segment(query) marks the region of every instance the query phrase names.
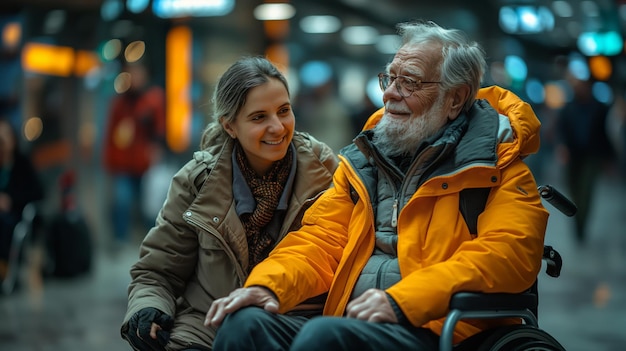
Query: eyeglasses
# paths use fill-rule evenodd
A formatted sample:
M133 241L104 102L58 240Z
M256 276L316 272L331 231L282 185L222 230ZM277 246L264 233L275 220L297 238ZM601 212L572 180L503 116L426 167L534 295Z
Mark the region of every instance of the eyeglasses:
M409 77L401 75L396 76L392 76L383 72L378 74L380 88L383 92L395 81L396 88L398 92L401 96L405 98L410 96L414 92L421 89L422 84L429 84L442 83L438 81L427 81L415 80Z

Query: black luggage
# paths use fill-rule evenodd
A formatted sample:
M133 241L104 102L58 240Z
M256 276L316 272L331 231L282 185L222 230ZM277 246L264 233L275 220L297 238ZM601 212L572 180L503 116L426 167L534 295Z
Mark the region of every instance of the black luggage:
M47 241L48 255L50 259L48 271L53 275L59 277L73 277L90 272L92 265L93 248L90 231L84 218L77 212L66 212L58 214L51 219L47 233Z
M57 213L50 218L46 229L46 244L48 260L44 273L59 277L73 277L90 272L92 265L93 247L90 229L85 218L77 205L74 194L74 189L76 181L74 171L68 171L60 177L61 205Z

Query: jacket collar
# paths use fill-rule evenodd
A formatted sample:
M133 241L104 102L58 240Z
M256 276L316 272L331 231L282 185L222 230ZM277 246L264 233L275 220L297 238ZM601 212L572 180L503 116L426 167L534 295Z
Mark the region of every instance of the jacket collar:
M233 196L235 201L236 211L239 216L245 213L252 213L256 207L256 202L252 193L243 175L236 158L236 152L234 148L231 157L233 168ZM296 172L297 164L297 154L293 142L289 145L293 155L292 166L283 191L279 200L276 210L287 210L289 199L290 193L291 195Z

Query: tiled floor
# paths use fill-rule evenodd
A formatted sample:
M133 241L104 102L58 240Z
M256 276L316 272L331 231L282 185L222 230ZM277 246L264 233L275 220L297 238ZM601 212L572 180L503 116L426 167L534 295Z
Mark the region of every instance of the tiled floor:
M70 351L89 350L96 351L131 350L119 337L119 329L126 307L126 288L129 281L128 270L134 259L135 251L128 248L113 256L98 251L92 275L70 279L45 279L43 289L30 289L23 287L11 296L0 297L0 350L13 351Z
M564 265L561 277L554 279L542 274L540 278L540 325L560 341L568 351L624 351L626 343L626 203L625 189L614 179L603 179L596 195L598 202L594 211L588 244L579 248L571 236L572 220L553 211L547 235L547 243L555 246L563 256ZM95 269L90 276L69 280L48 279L39 285L36 280L26 284L14 295L0 297L0 351L106 351L131 349L119 338L119 328L126 306L126 287L129 281L128 270L136 255L136 246L130 246L113 254L97 251Z

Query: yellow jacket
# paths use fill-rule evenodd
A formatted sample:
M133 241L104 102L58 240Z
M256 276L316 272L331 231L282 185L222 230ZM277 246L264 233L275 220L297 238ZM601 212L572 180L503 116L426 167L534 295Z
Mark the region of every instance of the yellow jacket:
M540 269L548 213L542 205L533 176L520 157L537 151L539 146L539 122L530 106L509 91L496 87L482 88L474 106L467 114L466 130L458 136L453 154L425 178L399 213L397 221L398 257L402 279L386 291L396 302L411 323L440 333L451 295L457 291L522 292L533 284ZM245 286L258 285L266 286L278 296L281 312L288 311L307 298L328 292L324 314L342 316L360 272L373 252L375 235L374 216L366 179L360 177L365 157L354 144L342 149L341 162L333 178L333 186L306 212L301 229L290 233L273 251L268 258L257 266L246 281ZM472 237L459 210L459 193L463 188L492 187L484 212L478 217L478 236ZM469 321L459 323L455 332L455 343L489 326L493 321ZM382 108L370 118L364 129L374 126L382 115ZM359 194L356 203L351 197L351 188Z

